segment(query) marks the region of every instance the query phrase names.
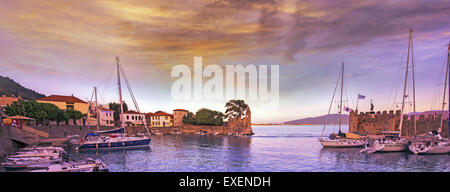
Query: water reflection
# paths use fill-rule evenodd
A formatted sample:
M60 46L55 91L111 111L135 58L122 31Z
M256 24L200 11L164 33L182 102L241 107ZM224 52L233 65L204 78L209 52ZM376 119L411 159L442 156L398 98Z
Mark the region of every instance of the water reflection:
M227 151L228 153L227 164L231 166L229 170L232 171L243 171L243 168L247 168L249 166L250 160L251 154L250 156L251 146L251 137L233 136L229 137L227 137L227 146L228 144Z
M253 126L255 136L247 137L202 135L172 135L154 136L149 147L137 149L127 149L88 151L74 154L74 159L92 158L104 161L109 167L111 171L133 171L138 172L142 171L163 172L206 172L210 171L225 172L253 171L257 172L266 171L275 171L310 172L316 171L325 172L374 172L397 171L450 171L450 155L436 155L424 156L407 153L385 153L363 154L358 151L362 148L322 148L321 144L317 142L317 137L321 135L322 126Z

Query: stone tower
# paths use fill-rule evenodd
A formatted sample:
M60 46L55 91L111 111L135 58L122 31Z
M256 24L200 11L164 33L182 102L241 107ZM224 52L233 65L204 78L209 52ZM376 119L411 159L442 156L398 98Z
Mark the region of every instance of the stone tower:
M174 127L182 127L183 125L183 118L186 114L187 116L188 111L183 109L177 109L173 110L174 121L173 123Z

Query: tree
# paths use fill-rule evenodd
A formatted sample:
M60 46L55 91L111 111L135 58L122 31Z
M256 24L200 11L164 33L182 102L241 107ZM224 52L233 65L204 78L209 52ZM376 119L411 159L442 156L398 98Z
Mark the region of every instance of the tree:
M245 100L231 100L227 102L225 106L227 108L225 112L225 117L228 118L242 118L246 115L245 113L248 107L248 105L243 101Z
M196 124L195 117L195 116L192 112L188 112L184 117L183 115L183 123L186 124Z
M116 123L119 122L120 118L119 119L120 111L120 103L109 103L109 108L110 110L114 110L114 120ZM128 111L127 103L123 102L123 110L124 112Z
M196 112L196 114L191 113L193 112L188 112L183 118L183 122L184 124L203 125L222 125L223 123L224 114L221 112L208 109L204 108L202 108Z
M223 113L217 111L209 110L211 109L202 108L196 112L195 119L196 124L201 125L222 125L223 123L223 117L224 117Z
M64 115L66 120L72 119L75 125L76 125L76 121L74 120L80 119L84 116L83 115L80 111L73 110L71 109L67 109L66 111L65 109Z
M44 120L56 121L58 123L65 121L69 119L79 119L82 117L82 113L78 111L72 110L63 110L59 109L56 105L48 103L39 103L35 101L20 101L18 102L14 102L10 105L5 108L5 113L10 116L19 115L29 117L35 119L37 123L43 123Z

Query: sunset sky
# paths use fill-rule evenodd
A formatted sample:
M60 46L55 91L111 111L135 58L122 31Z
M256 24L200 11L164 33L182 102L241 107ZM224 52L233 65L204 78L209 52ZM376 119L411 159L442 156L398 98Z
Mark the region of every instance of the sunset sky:
M85 100L90 99L94 85L98 87L100 103L117 102L117 94L114 57L119 56L143 112L168 111L179 108L195 111L204 107L224 112L225 101L189 101L177 102L172 99L170 89L176 79L169 76L173 66L183 64L193 67L194 56L203 56L203 65L216 64L223 66L233 64L280 65L280 104L277 110L266 110L256 102L250 103L253 123L280 122L326 114L342 62L346 65L347 95L350 107L355 108L357 93L367 96L365 100L359 100L359 108L364 111L369 110L371 98L377 110L392 110L394 101L401 102L401 97L408 44L408 31L410 27L414 30L414 57L416 68L417 110L422 111L440 108L444 67L447 57L447 45L450 41L450 0L371 1L349 0L340 1L324 0L301 1L285 0L199 0L190 1L172 0L144 0L110 1L80 0L76 1L60 0L44 1L0 0L0 75L9 77L24 86L45 94L73 95ZM132 103L124 87L125 100L128 104Z

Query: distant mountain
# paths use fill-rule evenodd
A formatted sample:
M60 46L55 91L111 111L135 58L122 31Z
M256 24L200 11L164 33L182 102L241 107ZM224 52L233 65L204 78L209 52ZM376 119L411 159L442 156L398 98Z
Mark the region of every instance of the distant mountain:
M441 110L429 110L431 111L420 112L416 112L417 117L418 116L423 115L437 115L441 114ZM449 113L448 110L445 110L444 113L444 118L448 118L449 117ZM408 116L412 116L414 113L415 112L412 112L408 113Z
M327 117L328 116L328 124L339 124L339 114L329 114L331 115L326 115L317 117L306 118L285 122L282 124L324 124ZM342 124L348 124L349 115L345 114L343 114L342 117Z
M46 96L33 90L24 87L13 80L7 77L0 76L0 98L2 95L11 96L15 96L15 97L19 96L23 99L28 100L35 100Z
M339 114L331 114L329 115L325 115L317 117L305 118L285 122L282 124L324 124L327 116L328 116L328 124L338 124L339 122ZM439 110L433 110L429 111L421 112L416 112L417 116L424 114L428 115L429 114L439 114L442 112ZM348 124L349 119L349 115L343 113L342 118L342 123L344 124ZM448 118L449 114L448 110L446 110L444 114L444 118ZM413 112L412 112L407 114L410 116L414 114Z

